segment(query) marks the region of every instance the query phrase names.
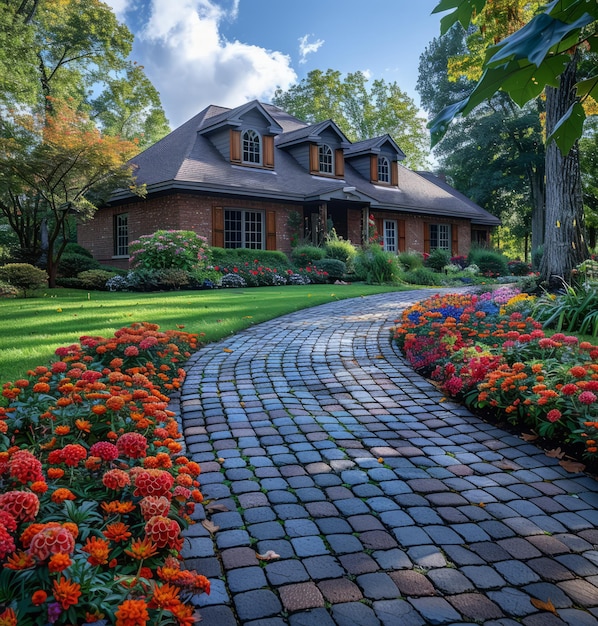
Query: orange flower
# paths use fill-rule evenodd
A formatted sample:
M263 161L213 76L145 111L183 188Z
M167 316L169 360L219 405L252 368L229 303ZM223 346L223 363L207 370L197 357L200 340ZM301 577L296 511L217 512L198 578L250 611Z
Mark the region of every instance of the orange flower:
M120 605L115 614L116 616L116 626L146 626L149 619L149 615L147 610L147 606L144 600L125 600L122 605Z
M109 502L102 502L101 505L102 508L107 515L120 514L120 515L129 513L135 510L135 506L132 502L128 501L123 502L117 501L113 501Z
M176 587L168 583L166 583L160 586L154 583L152 597L149 603L149 608L171 611L180 604L180 597L179 599L180 590Z
M0 614L0 626L17 626L18 622L16 614L12 608L8 608Z
M107 412L107 407L101 404L96 404L92 406L91 411L96 415L101 415Z
M130 548L125 550L125 553L137 560L144 560L150 558L156 554L157 554L157 547L151 539L146 537L142 540L136 540L132 542Z
M55 434L59 436L63 436L69 434L70 432L70 427L66 425L60 425L55 428Z
M106 541L97 537L89 537L81 550L91 555L87 559L90 564L95 566L99 565L103 565L108 562L109 546Z
M30 487L33 492L36 493L44 493L48 490L48 486L46 482L42 480L40 480L32 483Z
M46 592L43 590L36 590L32 595L32 596L31 600L33 605L38 606L44 603L48 597Z
M92 423L87 420L82 419L78 419L76 420L75 421L75 425L77 429L81 431L81 432L90 433L91 431Z
M63 571L72 565L72 561L69 555L64 553L58 553L51 556L48 562L48 570L53 573L61 572Z
M69 609L69 607L77 604L81 595L80 586L78 583L69 580L61 576L59 580L53 582L53 594L55 599L62 607L65 611Z
M126 541L132 536L129 530L129 526L121 522L115 522L107 526L104 532L105 537L109 540L117 543Z
M37 382L33 387L33 392L38 393L47 393L50 391L50 387L47 383Z
M63 469L59 468L48 468L47 473L48 478L53 479L60 479L64 474L65 473Z
M106 407L111 410L116 411L121 410L125 404L125 400L120 396L111 396L106 402Z
M53 493L51 497L52 501L59 504L67 500L75 500L76 496L67 488L57 488Z
M2 566L11 570L18 571L27 569L35 566L36 564L34 558L30 555L23 551L17 551L7 557L6 563Z

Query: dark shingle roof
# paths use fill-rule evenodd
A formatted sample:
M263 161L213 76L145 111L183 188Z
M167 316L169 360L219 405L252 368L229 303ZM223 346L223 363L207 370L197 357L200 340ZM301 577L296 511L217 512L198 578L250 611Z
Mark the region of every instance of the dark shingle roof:
M235 165L226 160L201 130L225 122L228 117L236 118L241 109L247 109L247 105L234 109L209 106L164 138L131 160L136 167L137 182L146 184L148 193L169 190L191 190L296 202L316 201L320 198L344 197L343 188L354 187L358 196L369 201L373 208L467 219L480 224L495 225L501 222L446 184L439 184L439 179L432 179L428 173L417 173L399 165L399 188L373 184L352 167L350 158L345 162L345 175L342 180L312 175L285 150L276 148L275 171ZM284 132L278 136L276 145L306 137L330 127L337 128L331 120L314 125L308 125L273 105L257 103ZM351 154L378 147L391 138L385 136L354 144L347 149ZM114 201L130 196L127 190L114 195Z

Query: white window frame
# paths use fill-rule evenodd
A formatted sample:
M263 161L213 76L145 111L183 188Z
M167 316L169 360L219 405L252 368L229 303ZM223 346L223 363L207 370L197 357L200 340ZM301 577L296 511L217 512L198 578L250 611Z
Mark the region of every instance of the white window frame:
M390 175L390 162L388 158L384 156L378 156L377 163L378 182L383 183L390 184L391 180Z
M247 129L242 134L242 162L246 164L255 165L261 165L262 161L262 154L261 137L254 129Z
M255 249L262 250L266 249L265 215L264 211L237 208L226 208L224 211L224 247L229 249L238 248Z
M430 250L441 249L450 251L451 249L452 241L451 224L430 224Z
M129 243L128 226L128 213L122 213L114 215L114 257L129 257L128 245Z
M398 225L396 220L391 220L385 219L383 223L383 245L385 251L394 253L398 253Z
M325 174L334 175L334 153L332 149L327 144L323 144L318 146L318 154L319 172Z

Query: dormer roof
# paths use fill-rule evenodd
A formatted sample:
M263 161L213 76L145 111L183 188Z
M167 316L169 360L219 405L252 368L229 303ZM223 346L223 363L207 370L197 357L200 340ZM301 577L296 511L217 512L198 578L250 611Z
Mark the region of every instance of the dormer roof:
M268 126L268 133L274 135L278 135L283 132L283 128L277 123L263 105L259 101L255 100L233 109L227 109L216 115L205 120L198 132L207 135L217 130L224 128L237 128L242 126L244 116L251 111L257 110L264 118Z
M338 137L342 148L347 149L351 143L333 120L329 119L315 124L307 125L305 127L289 132L283 134L278 137L276 143L277 147L284 148L307 142L316 142L321 141L322 134L327 130L331 129Z
M385 147L389 147L396 155L398 161L403 161L406 155L404 153L390 135L386 134L381 136L353 143L344 152L346 158L353 158L358 156L362 156L366 154L372 154L377 155L381 153Z

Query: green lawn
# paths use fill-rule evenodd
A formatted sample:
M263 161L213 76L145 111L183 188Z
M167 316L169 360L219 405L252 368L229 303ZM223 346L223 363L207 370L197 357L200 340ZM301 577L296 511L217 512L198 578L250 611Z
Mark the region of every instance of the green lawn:
M215 341L252 325L304 308L342 299L400 290L396 287L373 286L357 283L349 285L316 285L151 293L125 293L91 292L63 289L50 289L34 299L0 299L0 382L14 380L36 366L48 363L57 347L76 343L82 335L111 336L117 329L135 322L149 322L159 324L164 331L183 325L187 332L206 334L204 341Z

